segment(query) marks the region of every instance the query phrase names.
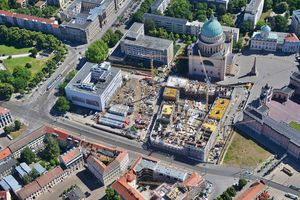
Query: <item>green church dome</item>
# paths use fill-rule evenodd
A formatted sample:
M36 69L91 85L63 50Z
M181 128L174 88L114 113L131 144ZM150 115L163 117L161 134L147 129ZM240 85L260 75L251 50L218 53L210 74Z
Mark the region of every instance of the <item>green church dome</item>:
M261 27L261 31L264 32L271 32L271 30L270 26L266 25L264 25Z
M221 24L218 21L214 16L211 16L210 19L205 22L203 26L201 31L201 35L202 35L208 38L213 38L218 36L222 34L223 32Z

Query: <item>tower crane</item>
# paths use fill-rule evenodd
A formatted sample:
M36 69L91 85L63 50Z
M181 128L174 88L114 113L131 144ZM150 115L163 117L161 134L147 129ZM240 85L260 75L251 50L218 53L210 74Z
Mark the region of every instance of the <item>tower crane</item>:
M209 96L209 89L211 85L211 83L206 71L205 65L204 65L200 50L198 50L198 51L200 58L200 63L202 66L205 76L205 81L207 85L206 90L206 102L205 107L207 112L208 112L208 108Z

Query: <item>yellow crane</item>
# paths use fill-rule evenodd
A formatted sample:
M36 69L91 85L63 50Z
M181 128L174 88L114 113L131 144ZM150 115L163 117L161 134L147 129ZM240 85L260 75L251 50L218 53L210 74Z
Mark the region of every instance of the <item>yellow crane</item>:
M200 58L200 63L202 66L205 76L205 81L207 85L206 88L206 102L205 109L206 107L206 112L208 112L208 107L209 97L209 93L210 85L211 85L209 77L208 77L206 69L204 64L203 61L200 50L198 50L198 51Z

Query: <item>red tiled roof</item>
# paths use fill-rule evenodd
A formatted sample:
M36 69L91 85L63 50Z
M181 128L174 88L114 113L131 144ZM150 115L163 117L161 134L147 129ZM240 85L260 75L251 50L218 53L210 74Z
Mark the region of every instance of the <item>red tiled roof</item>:
M75 148L71 150L62 155L61 154L61 159L63 160L65 164L67 164L72 161L76 158L81 154L81 149L79 148Z
M52 25L56 24L56 21L54 20L49 19L45 18L42 18L34 16L22 14L15 13L8 11L0 10L0 15L8 16L17 18L22 19L33 21L34 21L38 22Z
M19 199L24 200L31 196L33 194L39 191L41 188L38 183L37 181L34 181L26 185L20 190L17 193L17 197L18 195Z
M264 190L265 186L265 185L259 182L256 182L254 183L245 191L240 195L239 195L237 199L240 200L252 200L254 199Z
M136 178L132 170L131 170L125 174L112 184L112 188L124 199L129 200L144 200L145 198L134 188L128 183Z
M8 109L1 107L0 108L0 115L2 115L8 113L10 111Z
M285 37L285 41L292 42L299 42L299 40L297 36L293 33L291 33L287 34L287 36Z
M104 174L104 173L106 170L107 166L102 162L96 158L92 155L91 155L87 158L87 162L88 161L103 174Z
M6 148L0 151L0 161L6 158L11 155L11 152L9 148Z
M191 187L196 186L202 183L203 181L202 175L201 177L198 173L193 172L191 176L182 183L184 185L188 187Z
M11 198L9 192L10 191L0 191L0 199L7 200L11 200Z
M41 176L36 179L37 183L42 187L46 186L48 184L52 181L56 179L57 177L61 176L64 172L60 166L56 167L50 171L45 174Z

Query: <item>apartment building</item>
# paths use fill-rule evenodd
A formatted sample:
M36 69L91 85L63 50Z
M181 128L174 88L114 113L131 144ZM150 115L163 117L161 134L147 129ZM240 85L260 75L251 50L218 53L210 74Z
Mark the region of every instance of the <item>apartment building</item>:
M264 0L251 0L249 4L246 5L246 7L244 15L244 21L251 21L253 23L253 27L255 27L257 22L260 18L262 13L264 4Z
M49 189L56 185L58 183L64 180L64 179L67 175L67 171L65 171L60 167L56 167L50 171L34 180L34 181L26 185L20 190L16 193L19 199L22 200L31 200L35 199L40 195L44 193L49 191Z
M5 177L11 175L14 169L17 164L17 160L13 159L8 160L7 162L0 164L0 180Z
M72 172L77 170L83 168L84 164L83 156L82 151L80 147L76 147L72 149L61 155L60 155L59 159L62 165L67 169L69 169L69 172Z
M0 108L0 129L4 128L4 127L9 125L14 122L13 121L10 111L8 109L1 107ZM0 133L1 135L1 131Z
M96 110L101 111L107 106L108 102L122 84L122 79L121 70L110 66L112 65L108 62L104 62L100 64L93 63L87 62L78 72L74 78L68 84L65 89L66 95L69 100L76 105Z
M167 8L171 1L172 0L157 0L151 5L150 10L151 8L151 13L155 14L160 13L158 14L163 14L164 12Z
M292 16L291 27L297 36L300 37L300 10L294 10Z
M124 171L126 171L129 164L129 158L128 153L126 150L118 148L112 148L105 146L97 144L86 143L82 145L86 152L88 152L88 156L86 160L89 171L102 183L106 186L110 184L117 179L122 175Z
M193 199L199 193L201 189L201 185L205 180L198 174L194 172L192 173L188 172L183 169L167 165L156 159L149 157L140 156L135 162L129 170L114 183L112 184L112 188L124 199L128 200L132 200L161 199ZM153 191L140 192L138 189L139 185L139 182L149 183L153 184L157 183L158 188ZM189 192L187 192L186 188L189 188ZM177 189L181 188L180 191Z
M34 151L39 151L44 145L44 139L47 132L47 128L46 127L42 127L34 131L27 135L25 135L13 143L8 146L8 147L12 153L12 156L15 158L19 158L22 151L27 147Z
M178 18L159 15L157 15L149 13L145 13L144 16L144 20L148 19L152 19L157 27L161 27L166 29L169 33L170 32L181 34L185 34L198 36L204 24L204 22L194 21L191 22L185 19ZM239 29L234 27L222 26L222 29L228 41L232 38L233 40L237 42L239 38Z
M123 38L120 43L121 47L121 51L127 56L142 59L147 59L149 60L154 59L152 60L161 64L170 65L172 61L174 56L173 45L173 41L170 40L157 38L144 35L144 24L138 23L134 23L127 32Z

